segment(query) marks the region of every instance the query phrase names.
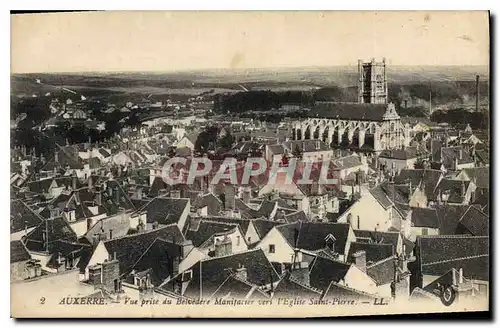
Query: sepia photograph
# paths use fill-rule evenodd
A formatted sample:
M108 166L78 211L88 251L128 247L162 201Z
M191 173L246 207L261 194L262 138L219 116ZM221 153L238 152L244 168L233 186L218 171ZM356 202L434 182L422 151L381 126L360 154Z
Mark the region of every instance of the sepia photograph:
M83 11L79 12L11 13L10 125L10 316L20 318L307 318L488 312L490 308L490 43L490 12L484 11Z

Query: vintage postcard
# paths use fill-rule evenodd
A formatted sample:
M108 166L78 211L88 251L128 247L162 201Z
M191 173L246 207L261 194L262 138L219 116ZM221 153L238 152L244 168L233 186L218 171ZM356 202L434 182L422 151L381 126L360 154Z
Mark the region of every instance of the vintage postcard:
M90 317L289 318L484 311L489 311L490 276L490 76L489 13L485 11L380 11L238 12L113 11L97 12L11 14L11 101L10 220L11 316L17 318Z

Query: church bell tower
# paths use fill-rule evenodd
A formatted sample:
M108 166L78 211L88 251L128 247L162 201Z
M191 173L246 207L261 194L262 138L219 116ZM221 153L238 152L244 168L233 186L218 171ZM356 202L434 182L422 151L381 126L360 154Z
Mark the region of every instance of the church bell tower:
M359 76L358 85L358 103L388 104L388 93L386 69L386 61L384 57L382 62L376 62L374 58L369 62L362 62L362 60L358 60L358 72Z

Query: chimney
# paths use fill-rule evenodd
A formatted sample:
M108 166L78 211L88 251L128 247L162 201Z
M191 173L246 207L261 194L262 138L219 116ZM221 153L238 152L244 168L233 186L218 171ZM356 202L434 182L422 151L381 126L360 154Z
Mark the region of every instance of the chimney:
M353 260L356 267L358 267L361 271L366 272L366 252L363 250L361 250L356 252L351 256L353 256Z
M72 177L72 189L75 190L77 189L77 176L75 172L73 172Z
M463 277L464 279L463 274L463 268L460 268L459 271L459 284L462 284L463 282Z
M180 260L178 256L177 256L172 259L172 277L174 277L178 275L179 271L179 264Z
M226 184L224 187L224 202L225 210L234 209L235 207L235 190L234 186L230 184Z
M245 187L242 193L242 200L245 204L249 204L251 197L251 191L250 187Z
M98 190L95 195L96 197L96 202L98 206L101 206L102 204L102 192L99 190Z
M59 155L58 151L56 151L54 157L54 161L57 166L59 163Z
M461 191L462 192L461 194L463 199L465 197L466 191L465 181L462 181L462 187Z
M462 160L463 158L463 151L461 147L459 150L459 159Z
M93 184L92 177L93 176L89 175L88 179L87 183L88 181L88 188L89 190L93 188Z
M177 198L175 199L181 198L181 191L177 189L175 189L170 191L170 198Z
M476 112L479 112L479 104L480 90L479 86L480 76L478 75L476 75L476 105L475 103L476 108Z
M247 268L241 265L236 269L236 277L237 277L242 280L246 281L248 277L247 274Z
M153 229L157 229L159 225L159 224L156 220L154 223L153 221L152 228Z

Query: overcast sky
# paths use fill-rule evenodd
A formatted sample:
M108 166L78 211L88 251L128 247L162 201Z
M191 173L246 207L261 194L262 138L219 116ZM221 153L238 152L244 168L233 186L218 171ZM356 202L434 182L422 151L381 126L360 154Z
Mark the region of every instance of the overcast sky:
M205 12L112 12L37 14L11 16L11 40L12 73L33 72L132 71L163 71L220 68L251 68L356 65L358 57L368 60L372 57L386 57L389 64L396 65L489 65L489 25L487 12Z

